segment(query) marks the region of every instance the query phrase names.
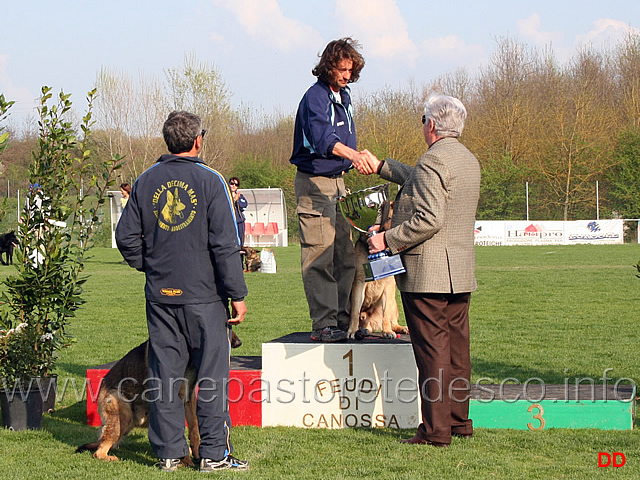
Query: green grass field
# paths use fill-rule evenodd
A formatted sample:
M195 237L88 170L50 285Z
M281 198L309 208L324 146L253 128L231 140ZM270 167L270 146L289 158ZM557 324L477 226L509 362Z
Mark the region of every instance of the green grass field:
M640 284L633 266L640 258L640 245L610 246L524 247L481 247L477 249L478 291L472 295L471 320L472 381L489 377L495 384L511 376L523 381L537 376L547 383L563 383L566 378L600 378L607 369L609 378L640 380L639 340ZM550 429L536 432L498 429L477 429L473 439L455 439L448 450L398 444L398 440L415 432L384 429L316 430L280 428L235 427L232 436L238 457L251 461L250 472L222 473L220 477L243 476L247 478L323 478L546 479L638 478L640 474L639 431L613 431ZM116 453L122 461L109 464L93 459L90 454L74 454L75 447L97 437L96 429L86 425L85 403L69 387L54 413L45 415L42 430L21 432L0 431L0 471L5 479L112 479L167 478L152 467L155 460L144 430L136 430L126 438ZM97 248L87 266L86 303L73 320L71 330L77 342L61 354L57 372L60 378L74 379L81 390L87 368L115 360L146 339L142 274L121 263L122 258L115 249ZM234 355L261 355L261 343L297 331L309 331L310 327L300 274L298 245L276 249L277 274L246 274L249 289L247 321L235 329L244 342ZM627 464L620 468L597 468L599 452L624 452ZM183 478L200 478L196 470L182 470L174 475ZM2 267L0 276L12 273L12 267Z

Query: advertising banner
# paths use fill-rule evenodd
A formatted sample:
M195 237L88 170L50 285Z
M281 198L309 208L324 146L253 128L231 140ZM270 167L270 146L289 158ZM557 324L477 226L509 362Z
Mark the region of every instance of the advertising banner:
M550 221L476 221L474 231L475 245L484 246L523 245L559 245L582 244L624 244L623 229L623 219L610 220Z
M610 220L586 221L580 221L568 222L565 230L568 244L580 243L601 244L620 244L624 243L623 234L623 220Z

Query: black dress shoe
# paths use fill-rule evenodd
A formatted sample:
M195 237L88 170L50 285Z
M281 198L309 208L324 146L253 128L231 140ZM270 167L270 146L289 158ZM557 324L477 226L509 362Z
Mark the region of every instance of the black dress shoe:
M471 438L472 436L472 434L462 433L452 433L453 438L454 437L465 438Z
M416 436L412 437L412 438L400 440L400 443L409 444L421 444L430 445L436 447L447 447L450 445L449 444L437 442L430 441L416 435Z

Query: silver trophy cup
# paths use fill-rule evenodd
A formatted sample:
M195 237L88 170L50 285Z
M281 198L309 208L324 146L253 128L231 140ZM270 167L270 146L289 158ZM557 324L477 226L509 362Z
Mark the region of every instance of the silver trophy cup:
M338 202L342 214L354 229L370 236L376 234L367 230L374 224L389 206L388 183L348 194L340 197ZM380 252L368 256L368 262L364 266L366 280L371 281L406 272L398 255L390 255L386 252Z

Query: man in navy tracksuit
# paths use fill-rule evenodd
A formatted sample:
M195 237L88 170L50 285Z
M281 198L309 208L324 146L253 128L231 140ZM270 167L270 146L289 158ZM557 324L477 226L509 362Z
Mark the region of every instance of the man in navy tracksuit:
M116 230L118 248L130 266L146 273L145 293L149 341L149 382L146 386L150 400L149 439L155 454L161 459L159 466L166 471L174 471L189 451L184 434L185 417L184 406L177 393L190 358L197 371L201 395L205 388L207 393L198 397L197 413L201 439L200 451L192 454L201 458L200 471L248 468L248 463L234 458L229 438L231 425L228 412L225 386L229 376L230 325L242 322L247 311L244 300L247 290L244 279L232 197L226 181L222 175L207 166L198 158L205 131L198 116L187 112L172 112L164 124L163 133L170 154L163 155L137 179ZM230 316L228 307L229 299L233 308Z
M330 41L312 72L319 80L307 90L298 107L295 125L293 150L290 162L297 167L295 189L300 230L302 277L312 323L311 340L316 341L333 342L346 340L350 314L350 296L355 270L355 258L349 225L339 211L338 198L346 193L343 176L353 165L363 161L362 156L356 149L356 136L348 84L357 81L365 61L358 51L359 44L350 38Z

